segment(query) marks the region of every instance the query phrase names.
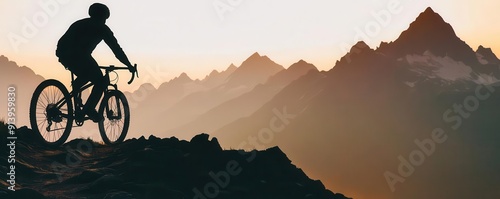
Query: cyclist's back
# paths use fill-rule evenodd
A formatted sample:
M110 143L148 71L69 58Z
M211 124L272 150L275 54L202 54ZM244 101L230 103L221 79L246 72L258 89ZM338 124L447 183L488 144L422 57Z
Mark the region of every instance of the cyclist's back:
M102 41L105 34L109 35L111 30L104 24L90 18L85 18L87 19L82 19L72 24L65 34L60 39L57 46L56 55L61 58L68 58L76 56L90 56L92 52L98 44Z

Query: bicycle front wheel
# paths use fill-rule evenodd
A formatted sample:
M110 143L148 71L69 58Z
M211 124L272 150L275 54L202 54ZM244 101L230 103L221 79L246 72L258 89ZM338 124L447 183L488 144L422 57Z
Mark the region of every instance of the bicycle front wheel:
M130 120L130 113L128 101L123 93L117 90L113 90L107 93L106 93L100 105L99 110L99 114L102 114L104 119L98 123L100 133L103 140L106 144L110 145L122 142L125 138L128 131Z
M73 105L68 91L62 83L56 80L50 79L43 82L35 89L30 104L30 111L29 111L31 127L48 146L58 146L64 143L67 139L71 130L73 122Z

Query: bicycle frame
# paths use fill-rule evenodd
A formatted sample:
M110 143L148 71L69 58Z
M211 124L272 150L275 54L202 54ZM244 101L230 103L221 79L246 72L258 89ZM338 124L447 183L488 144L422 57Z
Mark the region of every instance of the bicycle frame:
M65 114L61 115L63 117L76 119L75 116L77 112L81 111L82 101L81 96L81 92L89 88L94 85L92 82L85 83L81 88L75 90L75 89L72 85L72 90L69 94L70 96L70 100L73 100L74 106L75 114L70 116ZM110 87L112 88L111 90L118 90L117 84L113 84L110 82L109 73L115 70L121 70L128 69L128 67L116 67L111 65L109 66L99 66L100 68L105 70L105 78L108 80L108 84L104 90L104 94L110 91ZM64 98L60 100L54 105L59 109L66 103L66 99ZM109 116L110 114L106 114L111 118L109 119L114 119L121 118L121 108L118 102L118 116ZM71 72L72 81L70 82L73 84L75 80L75 76L73 72ZM132 78L128 83L130 84L134 79L134 74L132 74ZM83 121L90 119L91 118L83 117ZM111 110L106 106L107 113Z

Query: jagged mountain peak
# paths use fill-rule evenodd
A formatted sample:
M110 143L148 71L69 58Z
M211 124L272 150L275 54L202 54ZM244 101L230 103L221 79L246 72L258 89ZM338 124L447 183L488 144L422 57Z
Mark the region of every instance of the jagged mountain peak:
M435 12L434 11L431 7L428 7L425 11L419 14L419 15L414 22L410 24L410 28L407 30L412 31L419 31L416 29L420 29L425 32L430 31L434 32L435 31L445 31L443 32L435 32L438 34L442 35L446 34L447 37L456 36L455 32L452 26L443 19L441 15Z
M379 49L382 53L394 56L398 58L408 55L415 54L422 55L425 51L429 51L438 56L443 57L449 56L455 60L463 62L470 65L475 65L479 63L472 48L459 38L456 34L452 26L444 20L442 16L429 7L417 17L415 21L411 23L408 29L403 32L395 41L388 44L381 45Z
M206 76L211 76L219 74L219 72L218 71L214 69L215 70L211 70L213 71L208 75Z
M209 75L206 75L204 79L199 82L203 83L205 86L212 87L217 86L223 84L227 79L237 68L234 64L231 63L229 67L222 71L213 70Z
M231 63L229 67L224 71L227 72L232 72L238 68L237 66L232 63Z
M144 83L140 85L136 90L132 91L123 92L127 95L128 93L129 95L132 94L140 94L144 92L145 91L153 91L157 90L155 86L153 84L149 83Z
M297 63L301 64L306 63L308 63L302 59L300 59Z
M258 68L269 67L278 68L283 69L283 67L275 62L265 55L263 56L256 52L256 53L253 54L243 62L239 68L235 68L237 72L238 71L243 71L258 70Z
M252 63L261 62L267 62L269 61L275 63L269 57L261 55L257 52L256 52L249 57L241 64L240 68L243 67L245 67L245 65L248 65Z
M426 13L435 13L435 12L431 7L427 7L425 11L423 12Z
M369 54L375 51L369 47L364 41L360 41L353 45L348 53L344 56L335 64L336 66L341 65L348 64L355 60L359 58L364 58L366 54Z
M181 79L186 79L186 78L191 80L191 78L186 74L188 73L183 72L183 74L182 72L178 78Z
M236 66L232 63L231 62L230 66L227 67L226 70L224 70L220 72L214 69L214 71L213 69L209 75L206 75L205 80L208 78L209 78L221 75L225 73L229 74L235 71L238 67Z
M485 48L484 46L480 45L476 51L476 54L478 59L481 64L499 64L500 62L500 61L496 55L493 52L491 48Z
M182 73L177 77L171 80L169 83L186 83L191 82L194 80L192 79L184 72Z
M319 70L312 64L307 62L302 59L297 62L291 65L287 70L291 71L298 70Z
M356 43L351 49L349 53L358 53L368 51L374 50L372 49L363 41L360 41Z
M252 54L248 59L254 58L258 58L262 56L257 52L256 52Z
M228 80L232 86L246 85L252 87L257 84L263 83L271 76L279 72L280 71L284 70L284 67L276 63L267 56L263 56L256 52L244 61L242 63L240 67L236 68L234 72L228 77Z
M494 54L491 48L487 48L482 45L480 45L476 51L476 52L481 53L481 52L485 52L489 53Z

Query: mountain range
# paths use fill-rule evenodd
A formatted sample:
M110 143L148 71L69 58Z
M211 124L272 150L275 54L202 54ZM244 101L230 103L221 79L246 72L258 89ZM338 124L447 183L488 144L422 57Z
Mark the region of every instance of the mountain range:
M194 80L184 73L156 88L149 84L144 84L137 91L125 93L132 107L132 121L129 133L130 137L152 134L162 137L174 136L187 140L200 133L207 133L218 138L222 148L263 150L277 145L300 167L313 178L321 179L328 188L336 190L355 198L406 198L499 198L498 186L500 160L498 147L500 123L495 121L500 115L499 95L495 88L500 78L500 61L490 48L481 45L475 50L459 37L450 24L430 8L426 8L397 39L391 42L383 42L375 49L360 41L328 71L320 71L313 65L301 60L286 68L272 61L269 57L254 53L239 66L232 64L224 71L214 71L201 80ZM428 139L436 128L443 129L448 137L447 141L435 147L435 152L425 158L425 162L417 167L412 176L405 176L404 181L396 184L394 192L384 176L387 171L397 173L403 159L408 159L410 154L420 148L414 142Z
M215 131L213 135L218 137L223 146L236 147L241 145L241 141L260 136L261 142L250 147L266 148L277 144L313 176L324 178L326 185L351 194L355 198L493 198L499 198L498 186L500 158L495 156L500 150L497 143L500 139L498 122L494 120L500 116L499 94L493 91L487 100L479 102L480 109L468 109L476 112L464 119L457 112L449 111L456 107L469 107L471 96L475 96L478 89L498 82L499 72L498 58L488 49L481 47L475 51L461 40L439 14L428 8L393 42L381 44L379 48L373 50L363 42L357 43L330 71L310 73L289 84L264 105L248 117L241 118ZM418 148L414 141L428 138L433 130L439 127L449 133L449 140L436 148L437 152L426 159L425 164L415 169L415 174L405 179L405 183L397 183L393 193L384 175L387 171L397 172L401 157L408 159L408 155ZM277 115L274 109L293 115L288 124L274 133L264 130L272 127L270 123ZM454 128L460 122L463 126Z

